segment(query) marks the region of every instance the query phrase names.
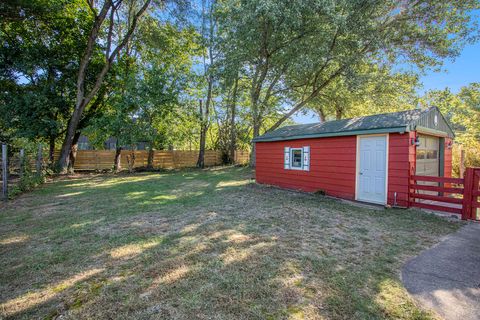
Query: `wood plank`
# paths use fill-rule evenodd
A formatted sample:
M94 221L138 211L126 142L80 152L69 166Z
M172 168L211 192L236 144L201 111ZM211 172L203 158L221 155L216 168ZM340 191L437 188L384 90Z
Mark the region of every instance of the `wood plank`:
M462 194L464 193L464 189L462 188L452 188L440 187L424 185L410 185L409 187L410 189L428 191L434 191L441 192L458 194Z
M418 181L427 181L434 182L447 183L462 184L464 183L464 179L456 178L443 177L425 176L420 176L415 175L411 176L411 179Z
M434 201L450 203L458 204L462 204L463 203L463 199L459 198L455 198L449 197L440 196L424 194L410 193L410 197L418 199L430 200Z

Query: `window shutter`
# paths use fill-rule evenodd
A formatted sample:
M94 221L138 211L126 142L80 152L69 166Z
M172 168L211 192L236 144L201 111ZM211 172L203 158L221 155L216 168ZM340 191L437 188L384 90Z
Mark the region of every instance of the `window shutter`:
M284 169L290 169L290 147L285 147L284 150Z
M309 171L310 167L310 147L308 146L304 146L303 149L303 170L305 171Z

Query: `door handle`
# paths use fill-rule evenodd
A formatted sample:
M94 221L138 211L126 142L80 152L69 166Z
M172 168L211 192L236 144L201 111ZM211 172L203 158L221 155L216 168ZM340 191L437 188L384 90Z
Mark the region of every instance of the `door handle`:
M359 175L363 175L363 172L359 172Z

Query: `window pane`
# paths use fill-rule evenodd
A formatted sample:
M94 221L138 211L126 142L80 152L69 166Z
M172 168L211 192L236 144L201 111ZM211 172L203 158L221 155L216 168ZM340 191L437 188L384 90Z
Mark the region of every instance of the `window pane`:
M421 136L419 138L420 145L417 147L422 148L426 148L426 138Z
M428 150L427 153L426 158L429 159L436 159L438 158L438 154L437 150Z
M292 154L291 165L293 167L301 168L302 164L302 150L292 150Z
M421 149L417 149L416 152L416 159L425 159L425 157L426 151Z

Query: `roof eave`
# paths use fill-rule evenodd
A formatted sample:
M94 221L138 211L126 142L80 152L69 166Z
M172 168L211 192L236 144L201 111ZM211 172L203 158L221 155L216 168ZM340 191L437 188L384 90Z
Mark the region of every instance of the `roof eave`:
M411 131L417 131L418 133L435 136L442 137L455 138L455 137L454 133L451 133L443 131L425 127L416 125Z
M283 136L267 138L257 137L252 140L252 142L265 142L282 141L303 139L324 138L328 137L347 136L357 135L374 134L387 133L406 132L410 131L408 126L402 126L398 127L383 128L373 129L356 130L336 132L304 135L287 136Z

